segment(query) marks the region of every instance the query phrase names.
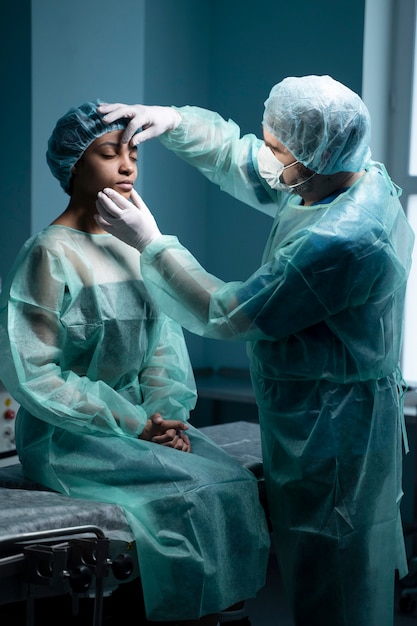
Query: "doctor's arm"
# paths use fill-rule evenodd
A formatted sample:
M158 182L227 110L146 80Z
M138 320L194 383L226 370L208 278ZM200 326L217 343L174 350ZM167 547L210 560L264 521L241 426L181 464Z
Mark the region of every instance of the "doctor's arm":
M364 235L363 220L356 220L353 224L341 218L339 227L335 229L334 219L330 213L327 221L298 230L294 241L278 243L271 249L270 258L246 280L226 283L206 272L188 250L181 245L176 237L162 236L151 212L135 191L129 202L112 189L98 194L97 207L99 214L96 219L104 229L141 251L141 269L146 286L161 309L185 328L198 335L217 339L242 341L263 340L280 340L297 335L321 323L332 329L336 317L346 311L354 312L372 297L378 298L381 280L393 264L389 245L378 245L380 237L373 234L374 227L379 234L379 226L376 222ZM348 204L345 211L351 211Z
M280 339L329 317L331 313L317 291L314 281L310 285L303 276L305 250L288 247L277 250L273 258L262 266L246 281L224 282L204 270L190 252L183 247L175 237L162 236L151 213L137 193L132 194L134 203L127 201L112 190L106 190L98 197L97 206L100 215L95 218L103 228L141 251L141 266L143 278L154 299L168 315L193 333L212 338L243 341ZM319 262L323 254L320 244L306 261L308 268ZM340 250L334 250L335 257L340 254ZM328 257L326 263L333 263Z

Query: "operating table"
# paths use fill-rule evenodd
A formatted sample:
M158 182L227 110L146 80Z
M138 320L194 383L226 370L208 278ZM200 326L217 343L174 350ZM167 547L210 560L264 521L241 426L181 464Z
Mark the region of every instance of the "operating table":
M101 626L103 618L103 599L114 592L118 587L139 577L139 565L134 537L122 508L117 505L75 499L48 490L24 477L20 463L0 468L0 606L16 602L25 602L26 610L25 616L26 626L35 626L35 599L70 595L76 615L79 598L92 597L94 604L92 626ZM257 476L261 501L266 508L263 477L259 424L250 422L235 422L228 424L209 426L199 429L209 436L228 453Z

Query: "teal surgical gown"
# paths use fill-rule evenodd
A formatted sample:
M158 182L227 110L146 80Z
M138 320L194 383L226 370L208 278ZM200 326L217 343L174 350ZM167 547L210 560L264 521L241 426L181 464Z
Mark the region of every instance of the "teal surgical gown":
M240 136L239 126L214 113L195 107L182 107L182 121L176 130L161 136L161 142L227 192L247 204L272 216L273 223L260 268L245 281L226 283L207 273L175 237L161 236L148 245L140 259L144 281L162 309L191 331L210 338L247 341L253 383L259 409L268 497L279 562L297 626L390 626L393 620L394 570L407 573L400 515L403 430L402 403L402 378L399 368L406 283L410 267L413 235L399 200L400 193L381 164L370 161L363 176L351 187L317 205L303 206L299 196L272 190L258 174L257 153L262 142L253 135Z
M157 411L165 418L187 421L196 399L195 384L181 328L160 311L148 294L140 274L139 253L110 235L91 235L61 226L50 226L25 244L16 261L1 296L0 342L2 357L0 377L20 406L16 426L16 444L25 475L49 488L73 497L121 504L135 536L147 616L153 620L193 619L224 609L242 599L253 597L264 584L269 542L269 535L254 476L190 424L191 454L138 439L147 418Z

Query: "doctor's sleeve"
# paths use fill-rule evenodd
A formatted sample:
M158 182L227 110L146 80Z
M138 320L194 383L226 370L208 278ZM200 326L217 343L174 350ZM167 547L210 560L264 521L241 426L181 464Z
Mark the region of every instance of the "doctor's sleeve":
M325 239L310 233L293 244L277 249L269 262L263 264L248 280L225 283L206 272L191 254L173 237L160 237L147 247L141 257L141 268L144 279L155 300L171 317L190 331L203 336L220 339L233 340L281 339L320 322L351 305L356 306L365 301L384 269L377 249L361 258L353 256L349 245L334 238Z
M277 192L272 190L257 172L257 153L263 142L253 134L241 135L239 126L232 120L227 121L218 114L202 108L187 106L178 109L183 119L176 129L160 136L159 141L183 160L197 169L207 178L227 193L246 204L271 216L275 216L276 212Z

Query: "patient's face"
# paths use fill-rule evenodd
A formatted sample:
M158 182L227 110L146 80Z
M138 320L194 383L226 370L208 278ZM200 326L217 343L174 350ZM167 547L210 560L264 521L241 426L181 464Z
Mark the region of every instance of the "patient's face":
M79 194L95 198L100 190L106 187L111 187L128 199L137 176L137 149L121 142L123 130L116 130L108 133L96 139L87 149L81 158L73 168L73 191Z

